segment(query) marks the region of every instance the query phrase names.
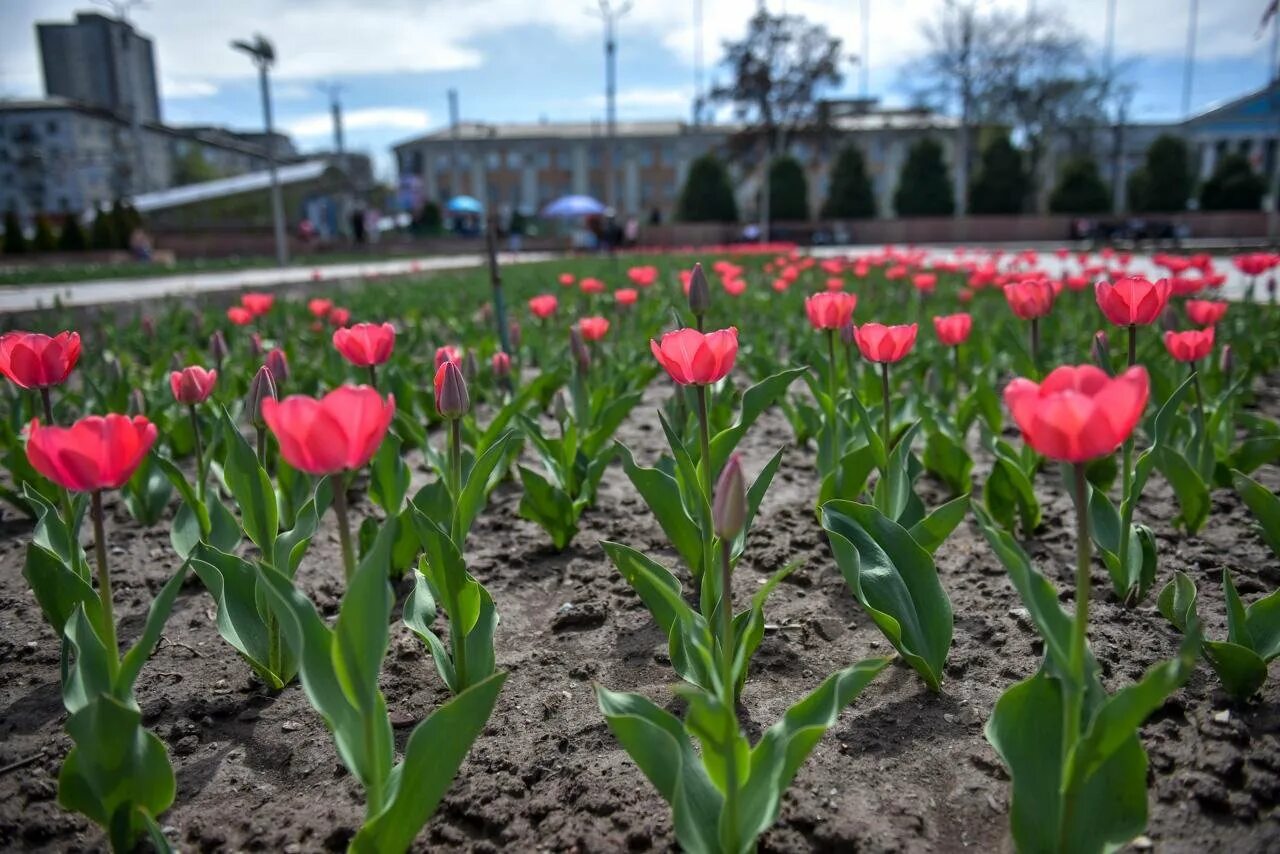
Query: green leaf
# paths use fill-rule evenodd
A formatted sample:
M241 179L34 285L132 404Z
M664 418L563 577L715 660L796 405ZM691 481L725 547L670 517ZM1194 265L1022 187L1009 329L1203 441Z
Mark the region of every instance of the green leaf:
M685 508L679 483L669 474L658 468L645 468L636 464L630 450L619 443L618 448L624 470L633 485L644 500L672 544L687 566L693 570L699 566L702 560L702 533Z
M54 552L33 541L28 544L23 573L47 621L58 636L62 636L66 625L78 608L83 607L91 614L93 622L98 622L102 614L96 590L88 581L70 567Z
M1173 489L1180 508L1179 518L1190 534L1196 532L1208 518L1210 507L1209 489L1189 461L1179 451L1167 446L1157 448L1155 458L1157 466Z
M1245 700L1257 693L1265 683L1267 678L1267 663L1253 650L1237 644L1228 642L1205 641L1205 657L1223 684L1224 689L1235 698Z
M927 437L924 449L923 462L926 469L944 482L954 495L968 494L972 488L972 458L962 444L942 430L933 430Z
M1231 454L1228 467L1247 475L1263 465L1273 463L1280 460L1280 435L1268 435L1249 438L1243 441Z
M1253 642L1248 629L1246 612L1228 570L1224 570L1222 580L1223 590L1226 607L1226 613L1229 641L1249 649L1253 649Z
M857 499L865 489L867 480L870 474L876 467L875 455L871 446L863 444L844 454L840 460L835 472L823 478L819 494L819 505L835 498L851 500Z
M596 686L598 704L616 738L672 809L674 831L681 848L691 854L720 854L718 823L723 807L723 797L711 781L679 720L640 695L610 691L601 686Z
M927 516L909 529L911 537L932 555L941 546L967 514L969 507L969 496L965 494L953 499L935 509Z
M1015 520L1020 519L1023 533L1030 533L1040 526L1041 518L1041 508L1031 481L1017 456L1008 444L999 440L990 440L987 445L996 458L983 491L983 502L988 512L1008 530L1015 530Z
M784 370L768 377L747 389L743 394L738 421L732 426L712 436L710 441L711 469L713 477L718 474L751 425L784 394L792 382L808 370L803 367Z
M785 448L780 448L765 465L747 490L746 495L747 501L743 527L733 542L730 553L730 562L736 562L744 551L747 536L764 497L779 467Z
M410 483L411 473L401 454L402 443L394 434L387 434L371 461L370 470L369 498L388 515L397 514L402 508Z
M223 434L227 451L224 461L224 475L227 486L239 507L244 532L264 556L273 554L278 527L278 510L274 490L267 472L262 469L253 450L223 410Z
M920 425L918 421L908 428L889 454L887 467L883 469L874 489L873 504L885 516L908 527L916 520L908 518L914 495L912 488L914 479L912 470L915 460L911 452L911 445Z
M453 697L415 727L406 745L404 761L393 770L391 790L386 808L363 825L351 843L350 850L364 854L378 854L407 850L419 832L435 811L475 740L488 721L506 677L506 673L496 673Z
M297 654L284 637L281 642L282 660L279 672L273 672L269 667L270 652L266 619L258 606L260 569L237 556L223 553L209 546L201 545L196 548L190 560L191 565L217 606L216 624L221 637L241 654L253 669L270 687L277 690L290 681L297 671Z
M1246 624L1249 635L1253 642L1253 649L1263 660L1268 662L1280 655L1280 589L1251 604L1246 611Z
M810 752L836 720L843 709L852 703L861 692L891 661L888 657L865 660L832 674L807 696L789 708L780 720L768 728L750 755L750 769L737 806L739 821L738 838L746 850L751 850L748 844L777 820L782 797Z
M148 820L162 814L173 802L176 790L175 778L163 742L141 726L141 714L137 708L107 694L99 694L69 717L66 727L75 745L67 755L59 776L58 801L64 807L81 813L109 831L112 848L119 851L132 850L134 845L148 830Z
M1231 474L1236 491L1255 517L1261 537L1277 556L1280 556L1280 501L1275 494L1238 470L1232 470Z
M402 622L426 644L431 652L439 673L449 690L457 694L456 675L447 646L430 627L438 614L427 576L419 569L414 569L414 589L404 603Z
M148 454L122 490L122 496L131 516L140 524L149 527L158 522L167 506L172 493L172 486L164 472L152 462L154 454Z
M465 546L466 538L476 517L484 507L487 494L487 484L494 469L503 458L506 446L514 433L507 432L480 455L470 470L456 506L456 519L452 529L457 532L459 540L457 544L460 550Z
M154 598L149 608L142 632L133 645L123 656L120 667L115 679L115 696L120 697L131 697L133 686L139 672L154 650L178 594L187 576L187 568L184 564L174 574Z
M557 550L563 550L577 533L577 521L579 513L571 497L534 471L524 466L518 466L523 488L523 492L518 508L519 515L537 524L547 532Z
M951 643L953 624L951 605L939 580L930 554L914 540L909 532L874 508L852 502L836 500L823 504L820 514L837 562L850 588L877 625L907 662L919 673L933 691L940 690L943 665Z

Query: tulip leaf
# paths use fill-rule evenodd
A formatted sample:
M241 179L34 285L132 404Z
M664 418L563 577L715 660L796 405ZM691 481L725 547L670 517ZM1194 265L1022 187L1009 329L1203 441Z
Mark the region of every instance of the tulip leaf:
M743 525L731 547L730 560L736 562L744 550L747 536L769 486L779 467L785 448L780 448L770 459L761 470L746 492L746 512Z
M130 649L123 655L120 668L115 677L116 697L131 697L133 686L142 667L152 654L160 638L163 627L168 618L178 594L187 576L187 568L184 564L169 579L152 601L140 634Z
M781 371L762 380L749 388L743 393L738 421L710 438L711 469L713 481L752 424L785 393L794 380L807 372L806 368L798 367Z
M163 813L173 802L176 792L176 782L163 742L141 726L142 716L137 707L109 694L99 694L69 716L66 726L74 744L63 764L59 777L58 800L63 807L80 812L107 830L112 850L132 851L136 842L154 826L153 818Z
M404 760L391 771L387 806L362 826L350 844L350 851L364 854L406 851L435 811L475 740L488 722L506 677L506 673L495 673L455 696L414 727L406 745Z
M92 622L101 622L101 609L97 593L92 584L75 571L58 555L34 541L28 544L23 570L23 574L38 602L46 620L60 639L63 635L65 627L76 611L81 606L92 615Z
M691 854L719 854L721 849L717 824L723 808L723 796L711 781L682 724L678 719L638 694L615 692L596 686L597 701L610 729L626 751L672 809L674 831L681 848Z
M884 472L889 464L889 456L882 437L874 421L868 412L857 390L853 389L848 397L852 402L859 424L875 462L876 468Z
M925 469L939 478L954 495L968 494L972 488L972 477L973 461L962 442L958 441L947 432L941 429L934 429L928 435L924 446L923 461Z
M411 473L401 454L402 443L394 434L388 433L372 459L370 467L369 498L388 515L398 514L402 508L410 483Z
M613 435L632 410L641 400L642 392L636 391L622 395L611 400L605 406L589 430L584 431L579 449L587 458L596 458L612 441Z
M909 528L910 537L931 554L935 553L964 518L969 508L969 495L964 494L936 508L924 518Z
M122 489L122 496L127 509L134 520L146 528L157 523L166 509L173 490L172 485L163 471L153 462L154 452L145 456L136 471Z
M875 455L870 445L862 444L846 453L840 460L836 471L823 478L819 494L819 506L831 499L856 500L865 489L867 480L871 472L876 469Z
M651 511L671 543L690 570L697 574L702 560L702 533L685 508L680 485L674 477L659 468L648 468L637 465L630 450L621 444L617 444L624 471Z
M1040 526L1041 518L1041 508L1031 480L1021 461L1008 443L990 436L987 443L988 449L995 455L991 472L983 489L983 502L989 514L1008 530L1014 530L1019 519L1023 533L1030 533Z
M92 625L83 606L78 607L64 626L65 651L73 653L72 663L64 668L62 683L62 695L64 707L73 715L93 703L97 697L113 695L115 689L111 675L115 668L115 664L97 629ZM133 703L132 697L120 697L122 701Z
M699 470L689 453L687 447L680 439L664 416L659 412L659 419L673 456L675 467L674 475L681 486L686 509L697 524L700 530L708 530L711 523L699 476ZM702 573L701 560L695 571L695 576Z
M1268 489L1238 470L1232 470L1231 474L1236 491L1248 507L1255 518L1260 536L1276 555L1280 557L1280 500Z
M1204 641L1205 658L1218 676L1227 692L1240 699L1246 699L1258 691L1265 682L1267 675L1266 662L1251 646L1251 636L1245 635L1246 645L1235 642ZM1202 630L1196 608L1197 592L1194 582L1185 573L1175 570L1174 579L1165 586L1157 600L1157 606L1161 614L1186 635L1198 635ZM1224 591L1228 599L1228 621L1233 622L1230 598L1238 600L1228 572L1224 571L1223 577ZM1236 619L1245 620L1242 607Z
M865 687L892 661L888 658L875 658L861 661L829 676L812 692L787 710L781 719L768 728L750 754L749 773L738 803L739 830L736 837L741 841L753 840L777 820L783 795L806 758L825 733L837 720L841 711L853 702Z
M275 541L272 565L287 575L293 577L318 527L320 517L327 509L332 496L331 481L326 477L319 483L314 497L309 500L296 512L292 529L278 533Z
M1169 446L1157 446L1156 455L1156 464L1173 489L1180 508L1179 519L1189 533L1195 533L1207 520L1211 506L1208 487L1188 460L1181 453Z
M1233 469L1247 475L1263 465L1277 462L1280 458L1280 435L1268 435L1247 438L1232 452L1228 461L1228 468Z
M476 460L467 476L465 484L458 499L455 511L456 515L452 528L458 540L457 545L460 551L465 547L466 538L476 517L484 507L487 494L487 485L491 474L504 456L506 446L514 433L508 431L481 454Z
M934 691L940 690L943 665L951 643L953 624L951 605L940 582L930 553L915 541L908 531L873 507L836 499L823 505L820 514L838 565L853 593L894 647Z
M223 410L223 434L225 438L226 452L223 468L227 486L239 507L244 532L264 556L272 556L278 531L278 511L275 494L268 474L261 466L253 450L231 421L229 415Z
M273 689L280 689L291 680L297 671L296 655L285 639L281 639L281 663L278 671L273 672L270 666L271 651L266 617L258 607L259 596L266 594L259 589L259 568L237 556L226 554L206 545L199 545L190 558L191 566L217 605L217 628L222 638L241 654L263 681Z
M438 613L427 575L420 568L414 570L414 589L404 603L402 621L430 650L437 669L450 691L457 692L456 675L447 645L430 627Z
M912 485L920 470L911 450L911 444L921 425L918 421L908 428L889 454L887 467L882 470L873 492L873 505L889 518L905 526L913 525L917 519L911 517L916 514L923 515L920 502L911 500L914 496Z
M557 550L563 550L576 534L578 517L571 496L536 472L524 466L518 466L523 489L518 511L520 516L537 524L547 532Z

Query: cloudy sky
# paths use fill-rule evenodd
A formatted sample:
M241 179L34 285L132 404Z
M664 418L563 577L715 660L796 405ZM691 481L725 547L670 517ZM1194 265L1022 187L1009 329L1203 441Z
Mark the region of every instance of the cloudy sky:
M251 63L227 47L229 41L261 31L275 42L278 56L274 86L278 120L303 149L329 146L331 129L322 83L341 84L349 146L373 153L383 174L390 172L389 144L447 121L447 88L459 89L463 119L523 121L603 118L603 58L600 20L586 13L596 0L151 0L131 13L138 28L155 39L165 119L175 123L221 123L251 129L261 121ZM693 84L694 35L691 0L635 0L619 31L619 114L622 119L688 117ZM1180 116L1190 0L1118 0L1117 53L1136 92L1132 108L1139 118L1164 119ZM1257 25L1268 0L1209 0L1200 4L1192 109L1198 110L1263 85L1269 69L1270 33L1260 38ZM903 103L912 65L926 47L920 27L938 14L944 0L871 0L870 92L890 103ZM0 96L39 96L42 84L34 31L36 20L68 20L77 9L94 8L90 0L0 0ZM854 53L861 44L859 0L768 0L770 10L803 14L828 26ZM757 0L704 0L704 47L710 79L724 39L740 36ZM991 7L1054 9L1101 48L1106 0L985 0ZM844 91L857 95L861 76L851 67Z

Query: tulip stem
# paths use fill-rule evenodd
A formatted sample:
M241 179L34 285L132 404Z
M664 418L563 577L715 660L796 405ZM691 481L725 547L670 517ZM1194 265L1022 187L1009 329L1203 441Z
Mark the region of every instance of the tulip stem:
M1137 363L1137 324L1128 324L1128 366L1131 367Z
M189 411L194 437L194 444L197 486L197 498L203 502L205 495L205 481L203 461L203 447L199 423L195 405L189 405Z
M455 505L460 499L463 487L462 478L461 418L450 418L450 475Z
M1190 373L1196 397L1197 409L1201 425L1205 424L1204 404L1201 384L1199 380L1197 367L1195 362L1189 362Z
M955 374L955 388L957 399L963 390L962 367L960 345L957 345L952 348Z
M377 377L376 366L372 364L368 365L369 381L371 387L377 389Z
M707 386L698 383L696 393L698 405L699 437L701 456L701 486L704 502L703 558L702 571L705 578L699 579L700 584L704 585L713 580L712 565L714 559L712 547L713 540L712 529L712 481L713 477L709 433L709 421L707 397Z
M119 653L113 608L113 596L107 554L105 534L105 522L101 490L94 490L91 497L92 517L94 527L95 551L98 579L98 591L102 614L104 634L103 638L110 654L109 662L113 675L119 665Z
M257 453L259 465L265 473L267 469L268 438L265 426L256 426L256 439Z
M1063 772L1067 769L1067 761L1081 733L1083 702L1085 693L1087 629L1091 579L1090 573L1091 545L1088 507L1088 485L1085 462L1073 464L1075 503L1077 519L1075 617L1072 627L1070 654L1070 684L1064 692L1062 745ZM1064 840L1063 849L1067 848L1064 837L1073 823L1074 797L1068 797L1060 821L1060 833Z
M736 800L739 787L736 746L733 741L738 725L736 714L735 680L733 673L735 654L731 590L731 545L727 538L721 541L721 556L722 588L721 596L723 704L731 726L727 727L728 741L724 754L725 770L725 825L728 829L730 837L726 842L725 851L737 850L736 836L737 820Z
M54 425L50 388L42 386L39 390L41 400L43 407L43 411L46 423L49 425Z
M883 441L886 454L891 450L891 409L890 386L890 362L882 362L881 368L883 407Z
M836 472L839 464L841 445L839 415L836 402L837 398L837 364L835 352L835 330L827 329L827 336L829 363L828 389L829 403L828 417L831 421L831 442L829 464L827 475Z
M1030 319L1030 339L1031 355L1034 371L1037 377L1039 376L1039 358L1040 340L1039 317L1034 317Z
M348 516L348 509L346 492L347 484L347 478L345 473L337 476L333 486L333 505L338 521L339 534L344 570L344 579L349 585L355 570L355 561Z

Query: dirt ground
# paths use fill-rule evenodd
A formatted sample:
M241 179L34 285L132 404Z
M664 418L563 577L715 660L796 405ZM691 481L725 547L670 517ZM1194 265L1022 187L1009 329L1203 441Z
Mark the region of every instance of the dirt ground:
M598 548L600 538L622 541L675 564L661 530L615 464L572 546L556 554L541 529L517 517L518 485L501 485L471 536L470 570L490 588L502 616L496 639L499 667L511 673L492 718L415 849L470 851L645 851L674 849L668 808L614 740L595 704L591 683L638 691L674 709L666 643L639 600ZM953 603L956 624L943 693L934 697L908 667L890 667L841 717L801 769L783 804L780 821L761 838L761 851L1007 851L1008 778L981 731L999 692L1036 669L1041 648L1024 609L974 522L967 519L937 554L938 569ZM212 602L192 578L176 604L162 643L137 685L147 724L168 744L178 779L177 801L160 822L181 850L311 851L343 848L361 819L360 792L338 759L328 733L296 684L272 697L216 633ZM1151 765L1149 830L1138 845L1168 852L1275 852L1280 844L1280 679L1247 705L1232 704L1203 665L1141 732ZM804 566L774 593L765 611L770 628L755 658L743 698L743 724L754 740L783 710L838 667L892 651L847 590L813 514L813 451L790 447L759 516L734 580L740 606L773 570L798 557ZM13 522L0 532L0 847L8 850L102 850L103 834L56 804L57 771L68 747L58 685L58 647L20 573L27 530ZM1195 578L1210 637L1225 637L1220 574L1228 566L1246 603L1280 586L1280 565L1250 528L1249 513L1230 491L1215 492L1212 518L1196 537L1175 532L1170 490L1154 476L1138 514L1159 532L1161 585L1179 568ZM1153 596L1133 611L1115 603L1102 565L1095 563L1091 641L1112 690L1175 651L1178 635L1156 611ZM153 594L178 566L164 525L141 531L116 506L109 533L123 637L134 636ZM411 727L447 696L425 649L399 622L398 605L382 684L401 746ZM1040 476L1046 523L1027 547L1042 569L1064 588L1073 564L1070 502L1048 473ZM329 615L336 610L341 572L336 530L329 514L297 578ZM653 409L668 391L657 382L618 434L647 464L664 446ZM751 430L741 450L750 477L792 436L781 414L773 410ZM920 482L928 505L942 502L943 491L926 477ZM1257 474L1271 488L1280 487L1280 475L1271 467ZM1261 408L1280 414L1274 392ZM362 499L356 517L373 508Z

